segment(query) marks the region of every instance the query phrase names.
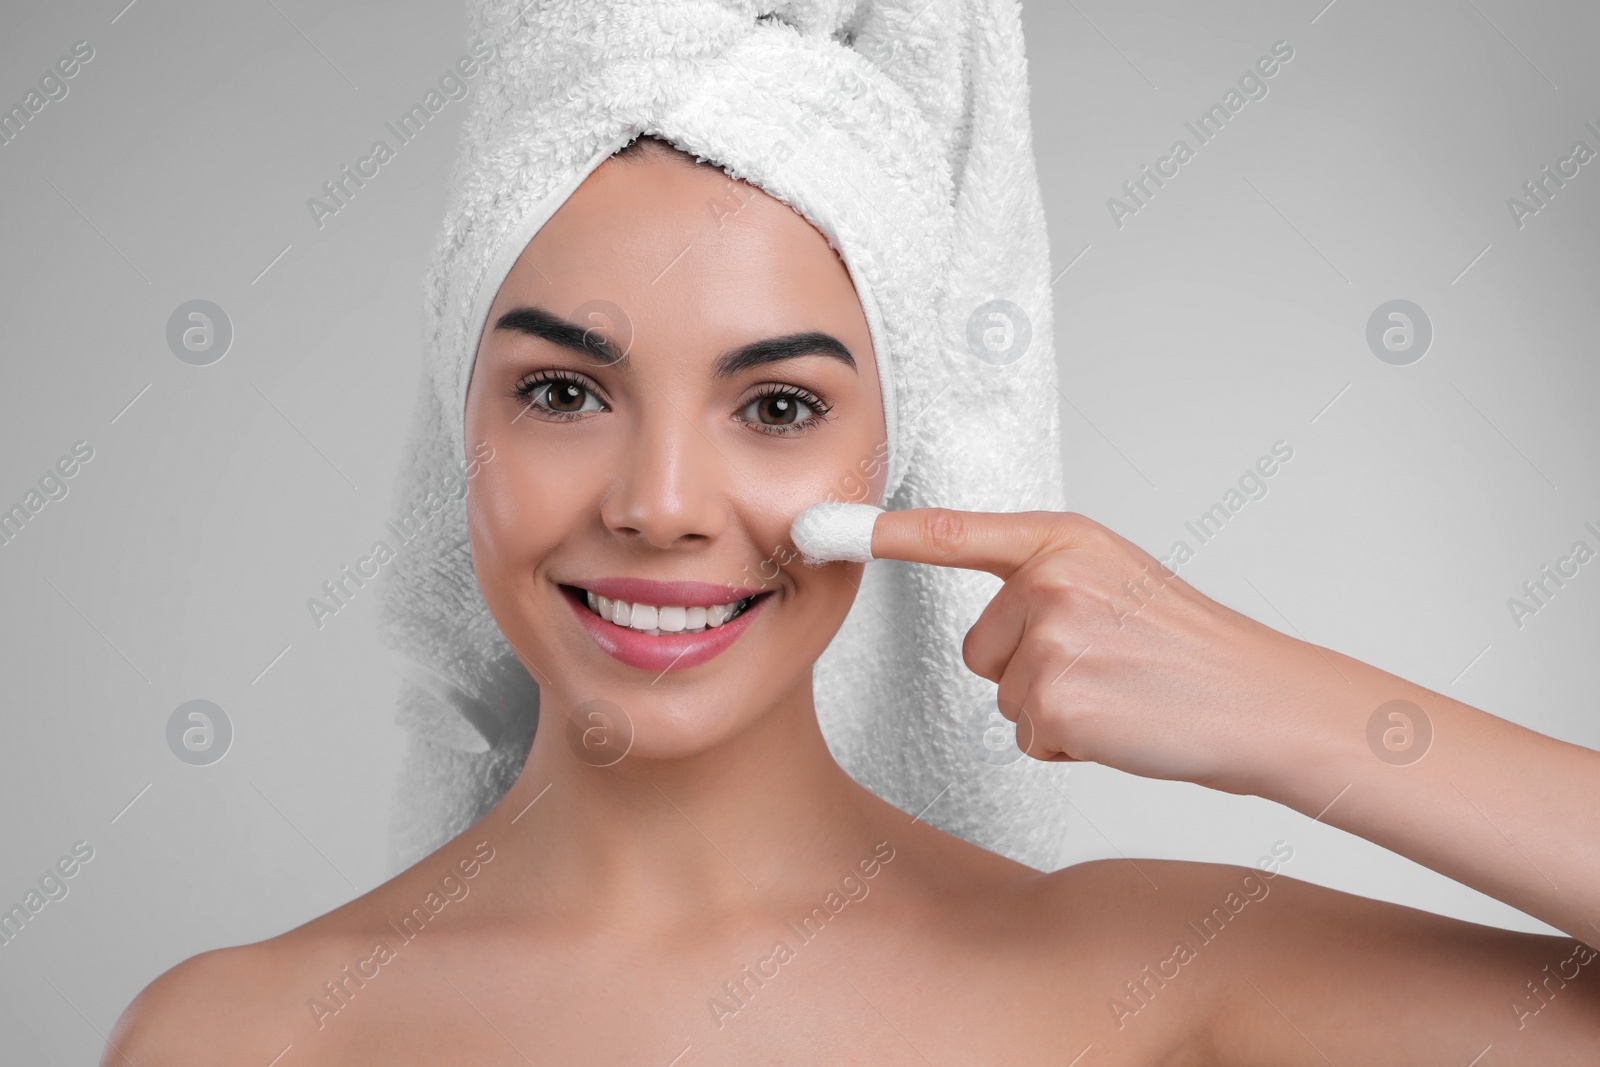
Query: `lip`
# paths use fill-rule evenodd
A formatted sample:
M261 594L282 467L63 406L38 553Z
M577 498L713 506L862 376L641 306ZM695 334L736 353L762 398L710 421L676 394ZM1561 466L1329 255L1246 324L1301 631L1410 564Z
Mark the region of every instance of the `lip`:
M670 670L683 670L705 663L725 651L744 633L763 610L770 596L760 594L742 613L719 627L698 633L649 635L605 620L591 611L577 589L620 599L691 606L725 603L757 593L703 583L662 583L633 579L605 579L580 586L559 587L560 596L569 604L578 621L600 648L625 665L658 673ZM674 590L674 596L686 593L711 600L657 600L663 589ZM633 596L604 592L604 588L634 590Z

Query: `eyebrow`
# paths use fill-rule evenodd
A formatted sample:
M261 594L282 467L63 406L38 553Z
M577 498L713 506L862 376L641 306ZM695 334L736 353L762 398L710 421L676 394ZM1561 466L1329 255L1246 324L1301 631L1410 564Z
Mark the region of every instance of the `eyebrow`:
M540 307L529 305L508 310L495 323L495 330L508 330L539 338L571 351L597 366L629 369L627 354L618 349L614 341L592 326L587 328L567 321ZM848 348L834 336L820 331L805 331L755 341L723 352L716 359L713 372L715 378L727 379L754 367L809 355L824 355L838 360L854 370L856 363Z

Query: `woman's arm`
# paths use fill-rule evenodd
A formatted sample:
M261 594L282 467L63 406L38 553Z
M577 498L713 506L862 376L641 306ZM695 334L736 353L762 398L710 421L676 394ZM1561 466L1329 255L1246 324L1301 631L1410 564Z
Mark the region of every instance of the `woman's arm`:
M1225 791L1261 795L1355 833L1528 912L1593 946L1600 940L1600 754L1535 733L1336 652L1290 637L1204 596L1133 543L1083 515L1044 511L998 514L924 508L881 514L873 527L873 557L987 570L1005 583L966 636L963 659L974 672L999 683L998 710L1018 725L1018 746L1040 760L1086 759L1148 777L1190 781Z
M1505 902L1593 946L1600 946L1600 753L1542 735L1337 652L1278 634L1285 661L1276 666L1296 689L1291 697L1299 706L1280 709L1305 726L1286 735L1292 744L1278 760L1258 765L1238 780L1206 783L1230 791L1257 794L1372 841Z

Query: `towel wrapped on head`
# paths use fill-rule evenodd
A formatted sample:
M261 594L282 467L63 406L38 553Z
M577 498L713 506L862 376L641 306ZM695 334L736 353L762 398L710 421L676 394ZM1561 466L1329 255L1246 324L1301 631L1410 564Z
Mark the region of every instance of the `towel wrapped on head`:
M884 498L865 500L861 482L840 486L837 499L898 509L931 505L989 512L1063 509L1047 238L1031 144L1023 37L1017 0L468 0L468 39L494 47L463 130L444 227L426 282L424 377L395 498L402 508L467 460L463 401L488 308L523 248L592 170L640 134L661 138L790 205L826 236L849 270L869 326L882 383L887 450L862 462L887 466ZM886 560L870 563L850 615L813 670L819 725L842 768L888 802L960 837L1046 871L1063 864L1065 800L1055 765L995 759L996 688L962 664L962 638L1001 584L990 574ZM537 722L537 689L490 617L470 566L465 499L454 499L399 553L384 592L381 628L402 675L398 721L413 734L396 795L390 854L395 869L410 865L478 818L516 779Z

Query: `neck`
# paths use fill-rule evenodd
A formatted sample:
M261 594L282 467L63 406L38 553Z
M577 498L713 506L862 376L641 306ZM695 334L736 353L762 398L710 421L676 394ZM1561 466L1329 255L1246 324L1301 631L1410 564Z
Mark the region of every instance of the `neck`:
M509 872L524 887L515 895L544 918L638 930L692 927L745 915L757 921L808 897L868 856L897 811L854 782L836 763L818 728L809 678L745 730L711 749L680 759L650 759L618 752L590 759L610 766L591 766L567 737L567 710L545 704L525 768L484 825Z

